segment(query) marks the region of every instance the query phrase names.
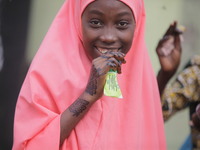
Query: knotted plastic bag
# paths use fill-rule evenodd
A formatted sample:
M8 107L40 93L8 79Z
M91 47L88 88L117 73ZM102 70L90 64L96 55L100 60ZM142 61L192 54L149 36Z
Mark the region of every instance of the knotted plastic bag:
M106 78L106 82L104 88L104 95L112 97L123 98L120 88L118 84L117 77L117 71L110 70L107 74Z

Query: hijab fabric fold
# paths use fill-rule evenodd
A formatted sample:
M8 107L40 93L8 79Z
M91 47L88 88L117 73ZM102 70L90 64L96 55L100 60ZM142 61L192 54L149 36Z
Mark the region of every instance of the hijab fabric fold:
M88 4L94 0L67 0L63 5L53 22L46 36L33 60L22 87L19 95L16 107L14 129L14 139L13 150L59 150L60 126L60 114L64 111L74 102L85 89L89 76L91 64L85 53L82 43L81 22L81 15ZM159 93L156 80L146 48L144 39L145 23L145 14L144 5L142 0L120 0L132 9L136 22L136 29L131 49L126 57L127 63L122 66L122 74L118 75L119 85L122 91L123 99L112 98L104 96L96 102L93 105L84 117L72 131L68 139L65 140L60 150L166 150L164 130Z

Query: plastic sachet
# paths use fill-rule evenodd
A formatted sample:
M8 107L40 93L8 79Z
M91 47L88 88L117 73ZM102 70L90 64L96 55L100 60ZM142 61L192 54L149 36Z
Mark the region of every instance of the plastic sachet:
M106 82L104 88L104 95L112 97L121 98L123 98L120 88L118 84L117 77L117 71L111 70L107 73L106 80Z

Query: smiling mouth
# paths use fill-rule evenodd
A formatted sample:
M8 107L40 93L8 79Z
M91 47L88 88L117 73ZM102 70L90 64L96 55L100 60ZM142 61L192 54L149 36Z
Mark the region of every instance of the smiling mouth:
M116 51L115 52L121 51L121 48L104 48L96 47L97 51L101 53L102 54L104 54L110 51L114 51L112 52Z

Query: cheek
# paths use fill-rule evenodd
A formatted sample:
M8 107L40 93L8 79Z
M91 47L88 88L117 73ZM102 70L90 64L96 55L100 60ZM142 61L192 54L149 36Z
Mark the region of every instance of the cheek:
M134 34L134 30L131 30L131 31L127 33L126 38L127 43L131 44L133 40Z
M89 31L88 33L88 27L86 21L83 21L82 24L82 39L84 47L87 47L89 42L90 36L89 32L90 33Z
M94 50L93 43L93 38L94 40L93 34L91 34L87 29L87 32L84 32L83 30L83 39L82 39L85 52L86 52L86 54L90 60L92 60L97 57Z
M82 37L83 45L86 46L88 42L88 35L85 29L83 27L82 32Z
M84 30L83 28L83 44L88 47L89 46L91 46L95 38L94 36L96 34L94 33L89 30Z
M131 48L133 39L134 36L133 31L131 31L127 32L127 33L122 35L121 38L124 45L124 46L126 53L127 53L130 48Z

